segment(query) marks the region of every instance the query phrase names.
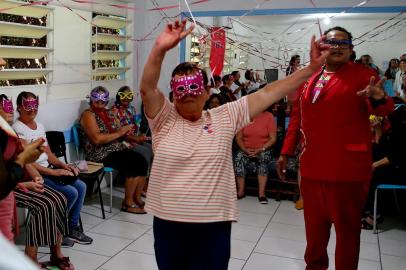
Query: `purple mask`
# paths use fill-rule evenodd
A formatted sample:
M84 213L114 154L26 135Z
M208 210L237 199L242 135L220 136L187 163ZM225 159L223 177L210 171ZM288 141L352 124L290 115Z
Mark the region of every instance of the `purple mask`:
M14 112L13 104L11 100L3 99L2 102L2 108L4 112L10 114Z
M172 78L170 85L174 95L175 100L176 99L180 99L187 95L197 96L202 94L205 89L204 84L203 75L201 71L199 70L198 72L192 75L189 75L183 76L177 79Z
M90 95L90 100L94 102L103 101L105 103L107 103L109 100L109 92L100 92L96 90L97 91L92 91Z
M39 102L39 98L27 98L27 99L23 97L22 100L22 106L24 110L28 112L36 110L38 110Z

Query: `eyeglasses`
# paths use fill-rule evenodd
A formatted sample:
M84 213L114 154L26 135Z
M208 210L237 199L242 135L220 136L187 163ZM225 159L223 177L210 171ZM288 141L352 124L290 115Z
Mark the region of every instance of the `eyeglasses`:
M134 94L131 92L119 92L118 95L121 101L122 100L128 100L132 101L134 97Z
M324 43L330 45L331 48L339 48L346 49L351 47L352 45L352 41L350 40L342 40L332 39L328 39L324 41Z

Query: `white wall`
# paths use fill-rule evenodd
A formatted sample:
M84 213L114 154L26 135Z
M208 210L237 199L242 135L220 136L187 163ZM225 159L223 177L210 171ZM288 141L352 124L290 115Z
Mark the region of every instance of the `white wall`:
M144 12L134 11L134 38L138 40L144 38L153 28L157 27L148 38L144 41L135 42L134 49L134 56L138 55L138 65L135 64L134 71L134 80L136 85L139 85L143 69L148 56L154 43L155 39L162 31L166 25L165 21L163 19L161 14L157 11ZM165 93L169 94L169 83L171 76L172 69L179 63L179 50L174 49L167 53L163 64L158 87ZM147 8L154 8L151 1L135 0L134 5L138 7ZM169 16L175 16L180 13L178 9L169 9L164 12ZM160 6L174 5L174 1L157 1ZM156 26L160 23L160 26ZM136 53L138 48L138 54Z

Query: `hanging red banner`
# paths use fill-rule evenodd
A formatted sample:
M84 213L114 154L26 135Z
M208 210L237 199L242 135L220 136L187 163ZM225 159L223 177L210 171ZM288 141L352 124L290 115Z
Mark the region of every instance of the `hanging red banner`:
M223 28L216 27L212 27L211 30L211 42L210 63L210 67L213 74L219 76L222 72L224 64L225 51L226 47L226 34Z

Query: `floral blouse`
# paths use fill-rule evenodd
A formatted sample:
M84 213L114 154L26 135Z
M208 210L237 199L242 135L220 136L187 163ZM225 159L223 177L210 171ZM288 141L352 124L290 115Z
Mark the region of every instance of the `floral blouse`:
M109 143L97 145L92 144L89 139L85 132L83 132L83 126L80 130L83 140L84 151L87 159L96 162L100 162L111 153L114 152L123 150L127 148L124 144L116 140ZM110 133L107 127L100 117L91 110L89 109L85 111L89 111L96 117L96 121L101 133Z
M132 132L132 135L136 135L138 131L138 126L136 120L136 115L135 110L133 106L129 106L128 108L125 108L119 105L115 105L111 107L110 112L113 118L114 118L114 122L116 126L121 127L132 124L134 125L134 128Z

